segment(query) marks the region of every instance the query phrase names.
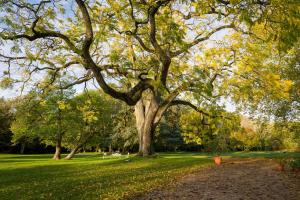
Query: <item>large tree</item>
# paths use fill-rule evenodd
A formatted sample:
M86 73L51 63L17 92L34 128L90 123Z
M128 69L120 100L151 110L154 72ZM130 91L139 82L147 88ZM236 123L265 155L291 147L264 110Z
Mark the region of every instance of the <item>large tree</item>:
M1 6L1 27L0 38L4 41L13 41L6 43L6 47L11 47L12 52L19 55L3 55L3 61L7 63L9 67L4 73L7 77L3 79L4 86L16 82L28 83L35 79L38 87L48 87L55 79L59 73L69 74L69 79L75 79L73 85L85 82L91 79L95 79L104 92L135 107L136 123L139 136L140 145L139 149L142 155L148 155L153 152L152 143L155 129L163 115L170 106L180 104L191 106L204 115L209 117L210 113L199 109L223 94L223 91L217 89L224 79L233 75L229 72L234 64L235 52L226 47L217 56L212 55L209 60L204 57L204 49L219 46L211 40L230 35L235 31L248 34L252 26L257 23L264 24L268 29L271 38L279 38L290 43L298 38L294 34L295 25L291 15L297 12L293 1L253 0L206 0L202 1L190 0L139 0L99 1L95 0L85 1L81 0L71 1L42 1L38 3L24 0L17 1L11 0L4 0ZM12 68L17 67L24 68L21 80L11 79ZM48 75L47 79L39 78L43 75Z

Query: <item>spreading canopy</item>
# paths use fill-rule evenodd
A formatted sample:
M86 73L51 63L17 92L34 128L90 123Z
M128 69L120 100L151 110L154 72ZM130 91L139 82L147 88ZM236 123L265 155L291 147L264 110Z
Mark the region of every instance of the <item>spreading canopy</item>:
M294 1L275 1L259 0L255 1L243 0L215 0L195 1L181 0L175 1L169 0L147 1L124 0L116 1L86 1L78 0L74 2L64 1L25 1L4 0L1 4L1 28L0 37L6 48L1 54L2 60L8 64L9 68L3 72L4 76L2 84L7 86L14 82L33 83L40 87L48 87L55 81L59 74L64 74L74 82L63 87L83 83L93 78L106 93L131 105L136 104L145 90L150 89L166 96L164 104L168 104L183 92L195 90L203 96L212 96L213 83L220 79L225 71L232 66L234 59L234 52L228 51L225 59L219 60L213 56L207 63L198 62L197 58L203 56L203 51L209 47L219 45L211 41L236 32L251 34L251 27L256 24L264 24L268 31L270 38L279 38L286 46L297 39L297 31L288 31L295 28L299 28L295 16L297 12Z

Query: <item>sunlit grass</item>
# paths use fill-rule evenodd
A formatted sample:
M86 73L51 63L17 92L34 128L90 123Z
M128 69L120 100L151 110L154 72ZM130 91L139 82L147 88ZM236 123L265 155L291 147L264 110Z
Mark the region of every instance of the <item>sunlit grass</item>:
M106 157L104 160L101 155L94 153L80 154L72 160L65 160L55 161L51 159L51 155L18 155L0 154L0 200L9 199L90 199L119 199L124 197L133 196L137 194L166 184L174 180L180 176L214 164L211 158L212 154L196 153L161 153L158 157L148 158L143 158L132 156L128 159L126 155L120 158ZM284 156L293 157L300 157L300 153L264 152L260 152L256 153L250 152L248 153L230 153L224 154L224 156L251 157L280 157Z

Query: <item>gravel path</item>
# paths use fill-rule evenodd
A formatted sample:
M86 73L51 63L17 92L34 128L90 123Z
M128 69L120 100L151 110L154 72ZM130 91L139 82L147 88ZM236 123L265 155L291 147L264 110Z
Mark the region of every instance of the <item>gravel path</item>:
M171 200L182 200L180 199L197 200L251 200L300 200L300 174L288 172L280 172L275 170L277 165L275 162L269 159L234 159L230 160L226 160L224 164L207 169L202 170L194 174L190 174L178 180L175 184L135 197L134 200L152 200L156 199Z

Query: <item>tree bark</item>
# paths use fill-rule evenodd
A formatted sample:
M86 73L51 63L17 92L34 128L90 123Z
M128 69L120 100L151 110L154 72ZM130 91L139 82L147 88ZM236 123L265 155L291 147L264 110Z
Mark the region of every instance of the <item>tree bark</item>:
M154 148L153 143L154 133L156 126L155 122L154 120L159 107L157 98L152 94L151 94L149 99L144 99L139 101L135 107L135 110L136 124L139 135L139 155L144 156L148 156L153 154L154 152Z
M21 145L20 150L20 154L24 154L26 143L27 142L22 142Z
M91 135L85 136L87 137L82 140L84 141L79 141L78 143L64 159L68 160L72 159L79 149L83 147L83 149L90 138L91 138L93 134L89 134ZM85 149L84 150L85 152Z
M145 117L145 108L143 104L143 99L139 100L135 106L135 112L134 112L136 120L136 126L138 134L139 140L139 154L143 155L142 154L143 144L143 133L142 135L143 128Z
M145 156L151 155L155 152L153 144L154 135L154 131L155 129L154 124L150 122L150 123L145 122L143 131L142 132L143 137L142 138L142 155Z
M60 134L57 135L56 144L56 149L55 153L53 157L54 160L60 160L61 158L61 151L62 145L61 147L62 135Z
M58 131L57 129L56 140L56 149L55 153L53 157L54 160L60 160L61 158L61 152L62 144L61 146L62 141L62 137L64 133L63 134L62 127L62 112L60 108L58 108L57 119L57 127ZM61 90L60 89L61 95L63 95L63 91Z
M68 160L72 159L80 147L80 145L77 146L71 150L71 151L64 159Z

